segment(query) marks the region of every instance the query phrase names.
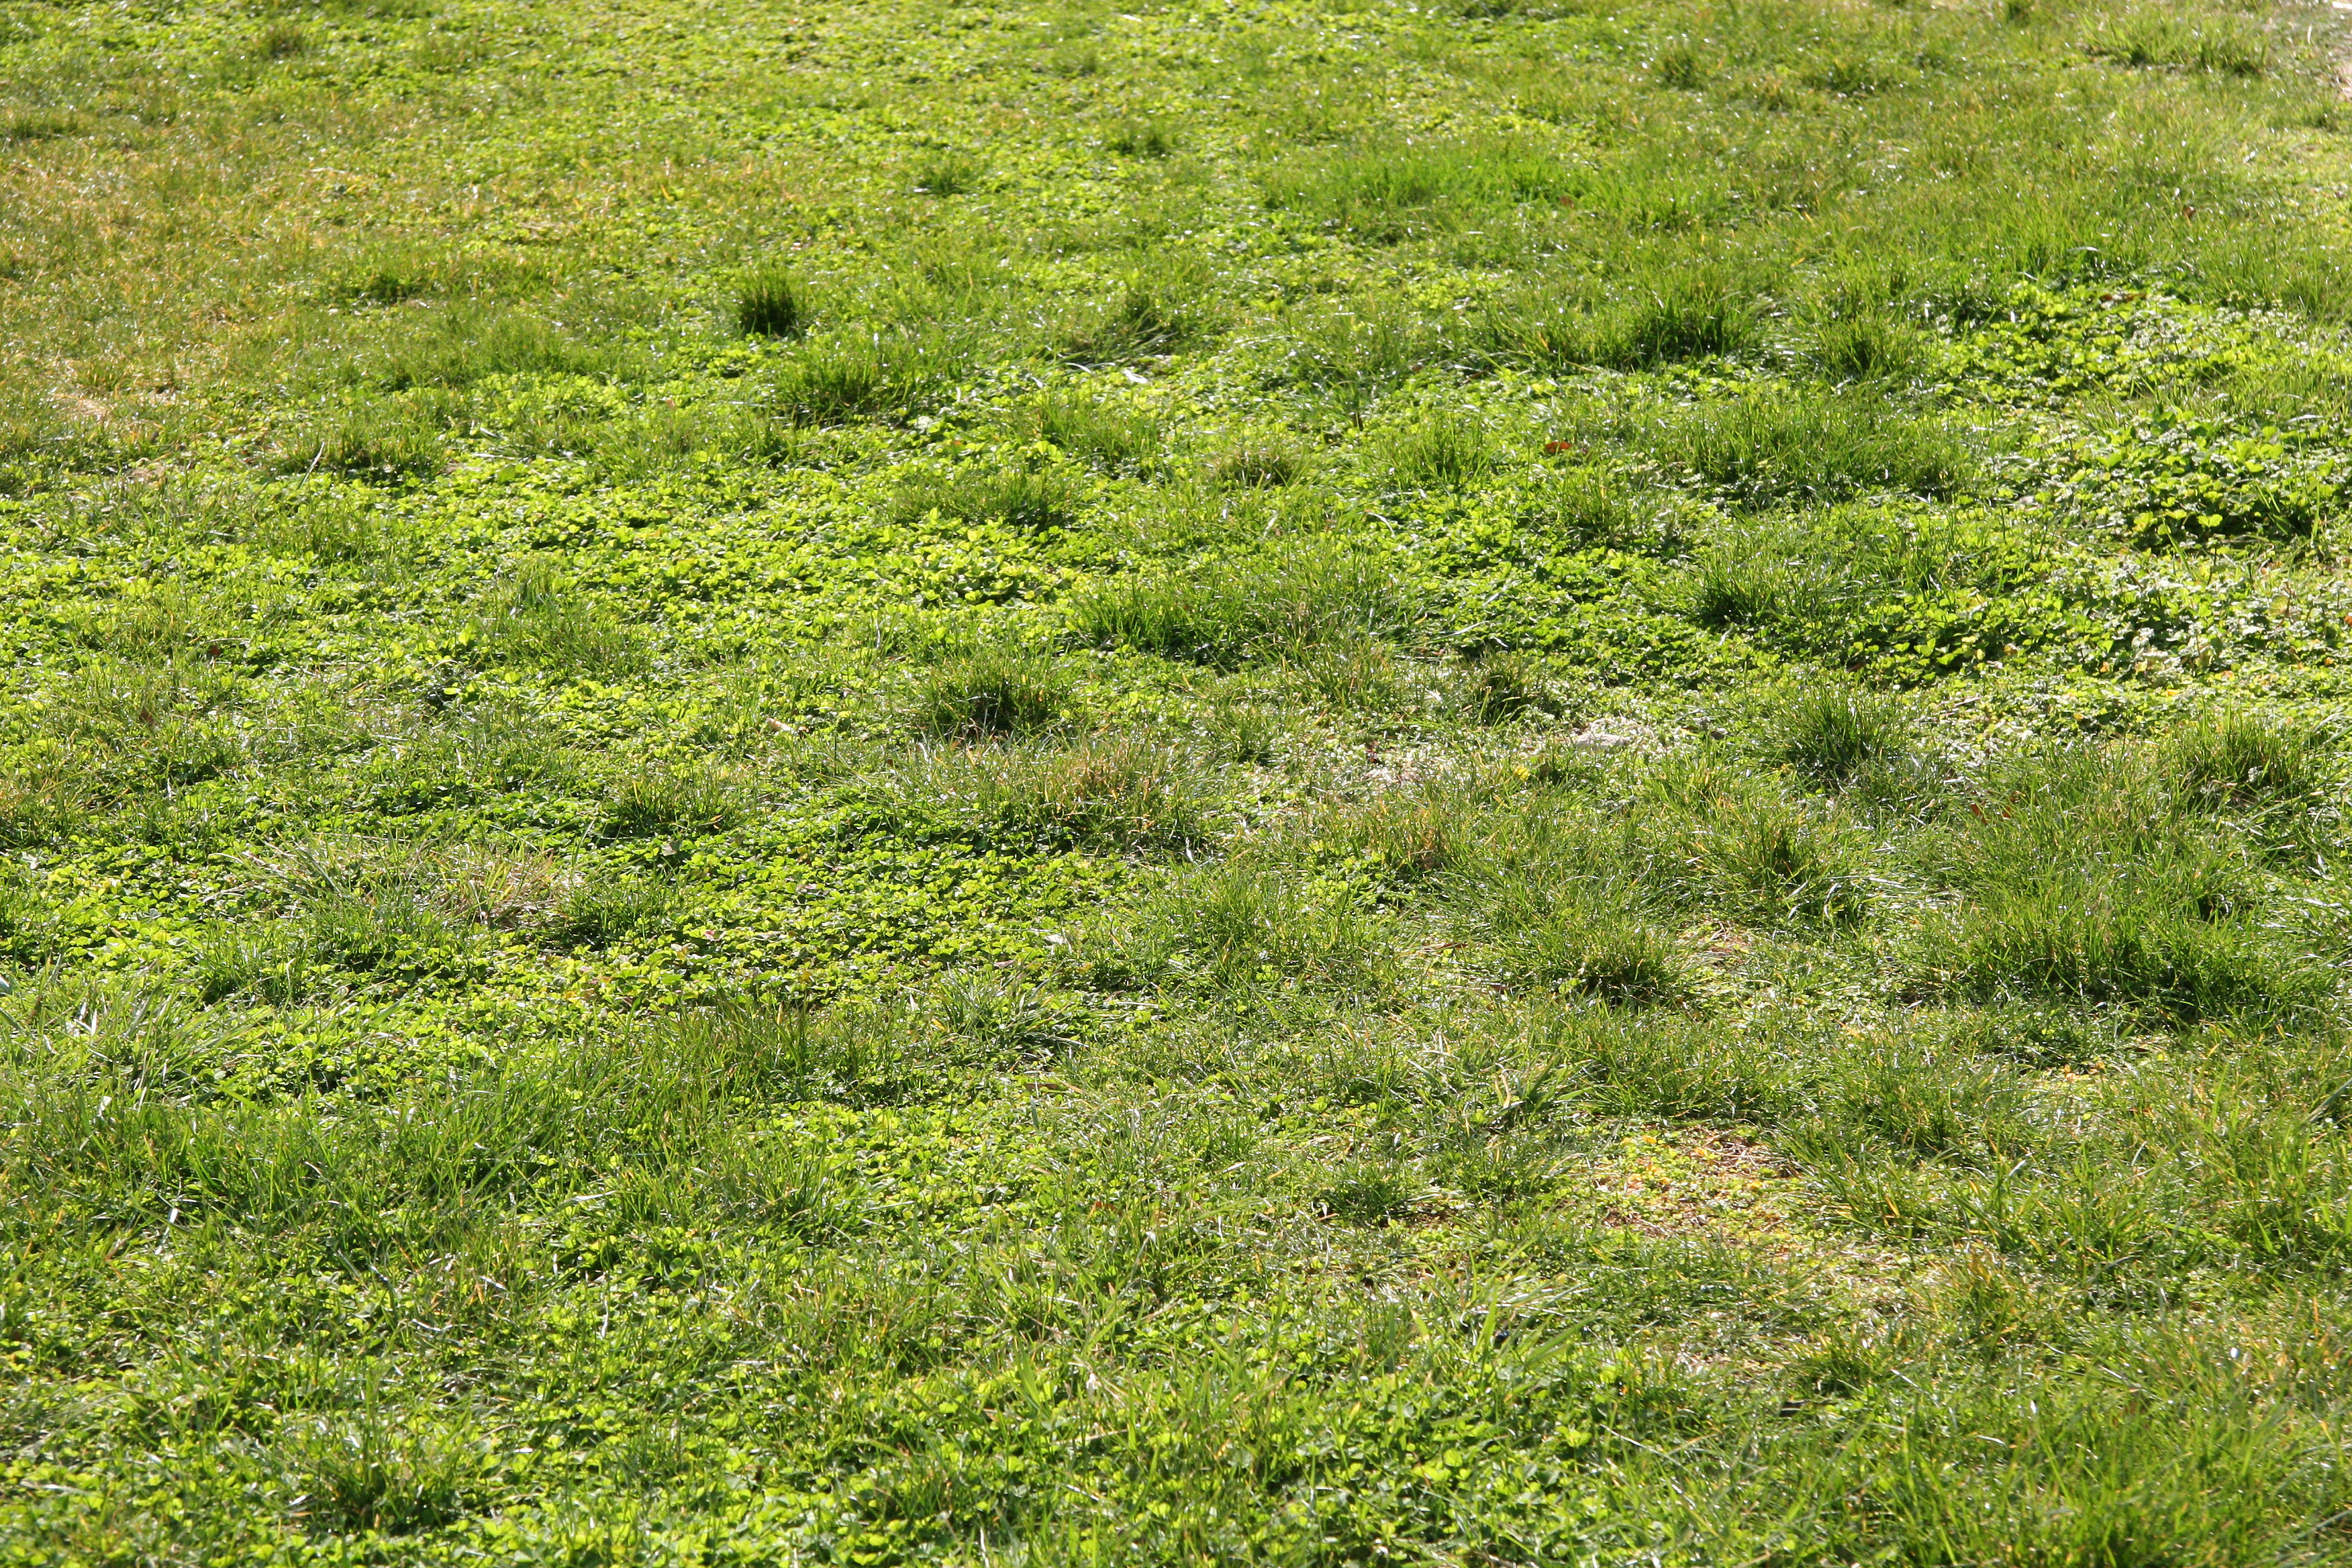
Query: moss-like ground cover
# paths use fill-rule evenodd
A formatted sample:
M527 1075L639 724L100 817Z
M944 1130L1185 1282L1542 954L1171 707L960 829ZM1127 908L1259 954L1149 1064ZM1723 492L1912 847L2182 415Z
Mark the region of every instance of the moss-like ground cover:
M300 5L0 3L0 1562L1838 1563L2231 1565L2352 1558L2352 1165L2345 739L2352 670L2352 300L2341 22L2333 8L1550 0L997 7L413 0Z

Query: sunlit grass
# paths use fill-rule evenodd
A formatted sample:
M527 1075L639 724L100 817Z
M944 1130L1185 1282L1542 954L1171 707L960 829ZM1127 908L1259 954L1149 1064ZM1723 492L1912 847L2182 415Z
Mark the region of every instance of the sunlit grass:
M1288 10L519 9L502 0L0 16L0 593L12 657L0 721L0 1412L16 1436L2 1536L42 1561L2223 1563L2326 1561L2346 1510L2341 1277L2352 1255L2344 800L2352 270L2321 199L2344 181L2331 16L2022 0L1979 8L1470 0Z

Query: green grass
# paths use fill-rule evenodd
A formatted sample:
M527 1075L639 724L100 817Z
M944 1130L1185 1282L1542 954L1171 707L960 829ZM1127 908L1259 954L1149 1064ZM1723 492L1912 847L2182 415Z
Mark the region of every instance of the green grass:
M751 270L738 283L734 303L735 325L743 333L776 338L790 338L802 331L806 321L806 308L788 272L772 264Z
M339 0L306 6L0 5L0 604L11 656L0 745L0 1563L2228 1564L2345 1561L2352 1043L2346 1016L2352 258L2336 12L2023 0L1980 7L1475 0L1292 7L520 7L503 0Z

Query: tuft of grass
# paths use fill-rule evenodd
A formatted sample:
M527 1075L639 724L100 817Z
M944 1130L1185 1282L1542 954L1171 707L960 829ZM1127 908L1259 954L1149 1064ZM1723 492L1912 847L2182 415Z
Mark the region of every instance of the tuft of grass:
M1871 1039L1838 1058L1813 1092L1822 1120L1807 1129L1807 1139L1846 1150L1873 1142L1889 1148L1905 1161L1933 1160L1978 1164L2016 1153L2030 1144L2027 1086L2014 1068L2003 1062L1944 1054L1932 1045L1893 1039Z
M2226 710L2174 731L2163 742L2164 763L2193 802L2224 810L2308 807L2327 796L2336 775L2334 737L2312 729L2294 726L2243 710Z
M1719 812L1700 835L1701 852L1714 876L1749 917L1768 925L1795 921L1836 925L1861 920L1869 905L1866 885L1834 831L1813 815L1785 802L1733 803Z
M937 197L950 197L970 193L978 186L985 172L978 158L961 151L944 150L930 152L917 161L911 170L911 183L914 192Z
M0 960L25 964L39 963L52 955L58 932L54 908L33 876L18 866L10 866L0 871Z
M1460 803L1441 790L1412 792L1383 791L1367 801L1337 808L1318 830L1371 858L1389 877L1412 881L1452 868L1464 849L1469 825Z
M1954 495L1974 481L1976 457L1960 438L1936 420L1906 415L1864 393L1762 392L1703 405L1665 426L1658 442L1659 453L1745 505L1760 506L1797 500L1829 500L1881 491L1931 499Z
M1905 322L1874 313L1841 315L1823 321L1815 329L1812 354L1825 374L1836 379L1865 382L1900 379L1913 373L1923 361L1923 347L1917 331Z
M1842 98L1860 97L1893 85L1895 78L1888 61L1859 49L1834 48L1810 60L1799 76L1803 84L1824 93Z
M309 1529L325 1534L371 1533L389 1537L404 1537L446 1526L464 1515L481 1494L482 1459L474 1446L448 1435L412 1412L393 1412L373 1402L350 1415L312 1419L293 1426L273 1447L292 1491L289 1510Z
M1704 88L1710 74L1706 58L1699 47L1688 38L1672 38L1661 46L1650 62L1650 76L1661 87L1675 90L1692 91Z
M742 334L781 339L796 337L806 328L806 309L801 293L791 274L779 265L767 262L750 270L738 279L733 291L732 314L736 330Z
M2260 29L2236 17L2210 15L2194 19L2165 10L2136 8L2105 24L2094 33L2088 47L2092 55L2133 68L2168 68L2245 79L2261 78L2270 69L2270 47Z
M83 629L83 641L101 652L142 659L169 659L201 646L208 655L216 655L230 634L181 581L167 581L151 584L137 584L108 604L102 615Z
M960 465L946 476L922 479L903 487L893 499L892 512L900 521L914 521L934 512L945 519L973 524L993 523L1039 531L1066 527L1076 519L1077 498L1066 475L1052 468L1000 468L968 463Z
M1052 50L1045 58L1045 68L1056 75L1074 79L1090 79L1101 75L1103 68L1103 56L1098 48L1084 44L1065 44Z
M1770 113L1785 113L1801 103L1804 96L1792 75L1785 69L1775 68L1744 74L1730 83L1730 94L1735 99Z
M2331 992L2331 977L2258 916L2265 899L2255 860L2241 847L2218 843L2200 801L2182 791L2165 750L2113 745L2054 749L2010 760L1992 773L1956 829L1943 874L1968 896L1930 923L1921 938L1927 971L1963 994L1990 999L2051 997L2079 1004L2120 1005L2180 1024L2209 1018L2292 1019L2310 1015Z
M2315 1015L2333 988L2327 973L2280 949L2271 935L2238 918L2210 919L2159 879L2087 868L2026 877L1980 889L1964 910L1932 927L1925 941L1927 969L1963 994L1981 998L2053 996L2086 1004L2126 1004L2181 1023L2213 1018L2300 1020Z
M1389 244L1459 226L1472 211L1558 198L1576 183L1567 165L1540 153L1502 143L1446 145L1437 142L1402 150L1351 153L1294 166L1270 177L1262 184L1264 205L1271 211L1299 214L1330 222L1369 243Z
M1055 331L1054 346L1064 362L1076 365L1104 364L1164 355L1199 342L1211 328L1201 301L1212 293L1199 267L1179 263L1168 268L1129 274L1109 293L1070 308Z
M1486 476L1496 466L1497 455L1491 438L1477 420L1436 412L1387 433L1376 450L1394 481L1400 488L1460 489Z
M1044 656L1003 647L989 647L946 660L921 676L911 700L914 725L923 732L948 738L1027 734L1053 728L1070 715L1074 703L1074 680L1057 662Z
M744 819L744 806L734 779L719 768L704 765L663 768L630 773L610 788L601 824L603 833L611 837L634 838L724 832ZM650 889L639 889L644 896L651 897Z
M644 653L636 637L600 605L579 592L551 557L531 556L520 561L494 586L460 633L465 645L488 664L520 664L565 676L608 676L640 667Z
M1821 783L1833 785L1848 783L1872 766L1895 762L1911 745L1911 719L1897 700L1856 688L1832 683L1786 691L1767 722L1770 753Z
M1409 1169L1376 1161L1359 1161L1342 1169L1312 1196L1316 1206L1330 1217L1351 1225L1381 1226L1412 1211L1425 1194L1425 1186Z
M255 546L274 554L306 556L323 563L341 565L378 563L403 553L412 537L393 514L340 498L305 499L302 502L268 512L252 531Z
M1260 764L1273 760L1281 731L1276 715L1255 704L1229 702L1216 707L1210 715L1209 729L1217 750L1226 761L1245 764Z
M591 875L566 892L547 927L550 939L558 944L599 949L659 929L679 904L678 890L673 883L649 877ZM607 818L613 832L625 836L667 831L680 826L705 826L724 819L730 802L675 803L658 798L655 790L631 791L627 799L616 795Z
M398 403L377 401L342 411L287 444L277 464L281 472L375 477L394 479L421 479L440 472L447 461L444 436L452 410L437 398L416 398Z
M88 661L61 692L45 721L62 752L36 748L32 772L37 779L77 759L87 764L103 758L107 765L89 768L89 776L74 794L91 800L135 780L174 788L230 772L246 762L246 750L233 721L243 684L236 674L214 662L205 650L178 649L161 658L123 658L104 652Z
M1531 521L1555 536L1586 548L1594 546L1669 557L1682 553L1685 532L1685 510L1672 499L1647 492L1606 469L1579 463L1546 477L1531 511Z
M373 258L332 281L322 291L331 300L356 306L389 307L428 298L443 290L446 281L442 269L433 258L415 254L383 253Z
M1591 997L1620 1005L1673 1004L1688 999L1693 988L1690 966L1670 935L1647 921L1596 901L1571 899L1555 909L1547 919L1513 929L1497 942L1501 975L1516 986Z
M608 375L638 368L639 363L629 350L596 331L595 309L583 301L569 322L492 299L457 298L432 310L404 312L384 320L379 347L352 358L343 369L346 381L394 393L465 388L505 375Z
M84 819L96 794L87 768L77 766L70 753L55 752L28 758L0 774L0 845L11 848L38 848L68 837Z
M34 142L68 138L85 133L88 124L79 115L66 110L16 110L0 121L0 141L15 143Z
M419 301L467 300L487 293L517 291L543 286L543 277L530 265L450 250L443 246L388 238L328 268L318 296L322 302L345 306L385 308Z
M1049 393L1030 403L1016 417L1015 427L1070 456L1102 468L1140 468L1150 465L1164 439L1161 424L1149 414L1072 393Z
M824 426L878 416L909 419L948 395L968 359L962 340L942 329L893 330L822 336L806 343L779 374L772 396L773 410L793 423Z
M1739 354L1754 348L1763 340L1756 291L1742 271L1696 258L1670 256L1646 261L1612 291L1602 292L1583 281L1530 283L1488 309L1477 330L1477 340L1486 356L1505 363L1545 372L1591 365L1636 371L1689 360Z
M1154 119L1126 119L1119 122L1106 139L1105 145L1112 152L1121 156L1151 159L1164 158L1176 150L1174 132L1163 121Z
M1658 282L1646 292L1617 306L1597 321L1590 354L1594 363L1632 369L1713 356L1735 354L1753 347L1761 336L1753 301L1742 292L1735 278L1701 267L1682 277Z
M298 58L310 52L310 35L296 22L281 19L268 26L254 38L253 54L263 60L280 61Z
M1066 613L1073 634L1084 642L1225 665L1270 657L1295 657L1321 647L1401 634L1421 617L1420 595L1386 557L1335 540L1183 574L1124 574L1072 597Z
M1679 897L1674 875L1661 876L1660 857L1645 841L1655 808L1632 808L1609 823L1586 815L1536 807L1501 814L1452 835L1454 846L1441 886L1457 929L1475 942L1496 978L1514 988L1594 998L1621 1005L1674 1004L1688 999L1694 993L1695 973L1677 940L1654 918Z
M1458 682L1456 700L1466 716L1480 723L1502 723L1537 714L1557 714L1564 710L1560 697L1544 663L1522 652L1503 650L1486 653L1467 667Z
M1779 563L1758 552L1710 549L1698 558L1689 586L1691 616L1702 626L1714 629L1755 626L1771 622L1791 607L1792 585Z
M1280 441L1259 441L1235 446L1217 454L1210 467L1211 482L1223 487L1246 489L1269 489L1287 486L1301 477L1306 466L1297 448Z
M310 960L351 973L396 978L463 972L476 934L437 907L394 885L326 889L311 900L306 911L305 949Z
M1359 423L1379 397L1443 355L1445 345L1431 321L1392 300L1375 299L1320 313L1300 323L1290 341L1285 366L1285 378L1325 400L1349 421Z
M255 939L248 935L218 931L195 947L190 977L199 1002L206 1006L232 997L249 995L278 1006L290 1006L312 994L310 955L298 944Z
M375 985L403 989L476 973L477 932L410 892L391 884L330 884L312 889L298 922L257 931L234 926L218 927L195 946L190 976L200 1002L208 1005L241 995L283 1008L356 986Z
M1940 1036L1955 1048L2009 1060L2026 1069L2083 1067L2118 1054L2123 1044L2115 1020L2092 1012L2059 1006L2028 1004L1965 1010L1944 1020Z
M467 712L445 731L383 738L359 772L359 797L369 810L395 816L450 805L470 805L501 794L521 791L568 794L586 782L578 753L521 713L503 704L484 704ZM465 669L440 671L426 692L427 702L446 704L461 693Z
M1135 735L1096 735L1072 745L1042 751L990 743L919 758L904 771L897 785L910 805L975 818L1011 843L1129 850L1185 850L1203 846L1209 837L1210 800L1197 759L1184 750ZM1043 729L1055 723L1065 698L1058 693L1025 724L1009 728Z
M1304 646L1291 658L1297 676L1323 708L1337 714L1381 715L1394 713L1411 705L1418 695L1408 689L1406 670L1389 644L1367 633L1350 628Z
M1063 1033L1065 1020L1039 987L1011 983L996 973L961 971L944 976L932 992L931 1008L939 1022L961 1041L981 1064L998 1065L1031 1058L1070 1043Z
M1384 954L1383 932L1359 910L1351 894L1342 888L1306 886L1279 868L1237 861L1190 879L1162 901L1157 911L1187 969L1226 989L1237 989L1289 982L1339 988L1360 986L1373 979Z

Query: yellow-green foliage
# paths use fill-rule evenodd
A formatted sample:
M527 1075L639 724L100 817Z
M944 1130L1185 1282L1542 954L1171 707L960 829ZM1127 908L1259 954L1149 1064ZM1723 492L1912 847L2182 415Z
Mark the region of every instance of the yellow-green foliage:
M459 0L0 3L0 1563L1876 1563L2216 1567L2343 1560L2352 1170L2344 740L2352 413L2342 17L2321 6L1806 0L1310 0L1286 5Z

